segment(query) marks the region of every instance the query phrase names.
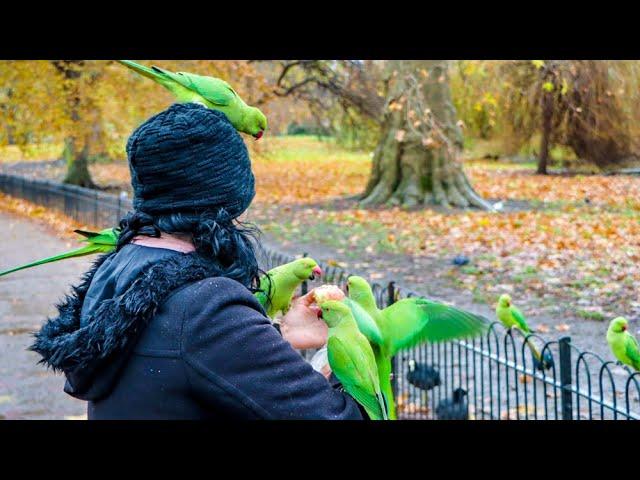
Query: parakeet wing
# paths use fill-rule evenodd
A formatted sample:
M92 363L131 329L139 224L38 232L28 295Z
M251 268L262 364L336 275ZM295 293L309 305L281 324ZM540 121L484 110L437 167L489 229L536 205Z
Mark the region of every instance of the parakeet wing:
M512 315L514 319L520 327L525 333L529 333L530 329L523 314L522 313L518 308L512 305L510 309Z
M269 277L270 273L265 273L260 279L259 290L254 295L265 310L267 310L270 306L270 298L268 294L273 294L273 289L274 287L273 282L270 282Z
M330 336L327 343L328 349L328 356L331 367L333 371L341 382L346 391L372 415L377 419L383 419L387 414L383 412L380 403L381 392L376 393L372 387L373 382L377 379L377 372L371 371L375 366L375 362L371 366L363 355L355 348L348 348L341 339L335 336Z
M384 326L383 335L390 348L390 354L394 355L398 350L409 348L423 342L433 342L444 341L479 335L485 331L489 323L485 318L447 305L420 298L411 298L401 300L382 310Z
M372 317L356 302L347 297L343 299L344 303L349 306L353 316L361 333L371 342L377 345L383 345L382 335L379 328Z
M626 336L625 343L625 353L633 363L635 368L640 368L640 351L637 340L630 334Z
M268 302L268 298L265 292L259 291L254 293L254 295L262 307L263 307L266 311Z
M192 74L185 72L178 72L176 73L163 71L175 81L181 85L197 93L210 102L219 106L229 106L236 95L234 91L227 82L220 79Z

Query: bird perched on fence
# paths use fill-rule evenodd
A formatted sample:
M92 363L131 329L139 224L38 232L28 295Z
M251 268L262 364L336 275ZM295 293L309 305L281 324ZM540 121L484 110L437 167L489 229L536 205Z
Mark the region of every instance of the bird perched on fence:
M391 372L391 358L400 350L407 349L424 342L446 341L479 335L486 331L489 322L483 317L446 305L421 298L409 298L400 300L382 310L378 309L371 287L363 277L350 276L347 283L348 297L344 301L350 308L360 330L370 342L376 359L381 388L392 419L396 418L395 406L390 378Z
M640 349L636 338L627 331L628 327L628 323L626 319L622 317L617 317L611 321L607 331L606 338L612 352L617 359L622 363L631 367L637 371L640 371Z
M229 84L222 79L183 72L176 73L154 66L150 68L128 60L117 60L122 64L134 71L158 83L173 93L179 102L184 103L193 102L202 104L208 108L220 111L226 115L228 119L238 131L246 133L257 139L261 138L267 127L267 120L264 114L256 107L248 106Z
M534 332L529 327L523 314L512 302L511 296L507 294L502 294L499 298L498 304L496 308L496 315L499 321L508 329L515 328L521 330L526 336ZM527 339L526 342L530 349L534 360L534 367L539 370L547 370L553 367L554 363L553 358L548 350L542 356L531 340Z
M412 385L421 390L427 391L441 385L441 378L438 370L435 368L424 363L416 362L416 359L409 359L408 364L408 370L406 377L408 382Z
M278 313L286 314L290 306L294 292L307 279L313 280L316 275L322 275L322 270L314 259L308 257L304 257L285 264L281 265L270 270L264 275L260 279L259 291L254 294L269 316L272 320Z
M119 233L117 229L109 228L97 232L93 232L81 230L74 230L74 232L79 234L84 237L81 241L86 242L85 246L40 260L7 270L0 272L0 276L21 270L44 264L75 257L98 253L107 253L113 251L116 247Z
M447 398L439 402L436 408L436 415L439 420L468 420L469 416L468 409L468 402L466 398L467 394L467 391L461 388L457 388L453 393L452 398Z
M381 390L376 362L371 346L366 338L359 330L350 308L344 303L334 300L321 303L321 317L328 327L328 339L327 343L329 364L332 371L340 381L345 390L359 403L363 406L372 420L389 420L388 408Z

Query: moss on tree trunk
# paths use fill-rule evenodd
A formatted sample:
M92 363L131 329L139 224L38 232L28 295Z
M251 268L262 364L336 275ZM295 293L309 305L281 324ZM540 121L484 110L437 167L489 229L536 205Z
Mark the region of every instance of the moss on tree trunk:
M489 210L493 208L475 192L463 171L459 158L462 147L462 132L456 121L456 112L452 102L448 81L446 61L390 61L389 66L389 90L387 96L381 138L374 152L372 170L368 184L361 198L363 205L389 204L410 207L426 204L434 204L464 208L471 206Z

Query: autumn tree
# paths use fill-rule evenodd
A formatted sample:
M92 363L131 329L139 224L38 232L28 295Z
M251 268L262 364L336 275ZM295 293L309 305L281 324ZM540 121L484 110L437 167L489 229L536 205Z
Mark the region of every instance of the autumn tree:
M378 72L380 81L376 82L367 73L382 62L367 67L360 62L335 62L301 61L285 63L277 85L279 95L295 94L327 110L331 107L323 105L321 93L335 98L347 115L355 111L366 126L376 123L375 131L377 139L370 178L361 198L363 205L389 204L410 207L432 203L444 206L491 208L474 190L463 171L460 161L462 146L462 133L451 98L448 76L449 61L387 61Z
M595 165L604 170L610 170L638 162L640 113L638 94L640 65L637 61L547 60L519 60L514 61L469 61L464 68L456 70L456 85L463 84L465 98L456 101L466 106L473 105L474 109L466 108L461 111L470 125L475 122L474 114L488 108L491 115L491 134L503 139L506 152L513 153L535 141L538 158L538 173L546 174L553 146L564 147L574 152L579 161Z
M409 207L431 203L445 206L491 208L474 190L463 171L460 161L460 153L462 149L462 133L451 98L448 80L448 61L421 60L417 61L389 61L389 86L385 105L381 137L374 154L372 172L363 196L363 203L373 205L386 202Z
M0 131L0 143L12 142L22 147L39 143L60 144L61 157L65 159L67 167L66 182L87 187L95 187L88 166L96 159L125 159L125 142L134 128L147 118L170 105L176 99L164 88L112 61L74 60L55 60L51 61L0 61L0 105L5 125ZM175 71L185 71L222 78L230 82L249 104L258 105L268 115L268 104L274 96L262 73L256 66L246 61L207 61L203 60L153 61L141 60L146 64L154 64Z

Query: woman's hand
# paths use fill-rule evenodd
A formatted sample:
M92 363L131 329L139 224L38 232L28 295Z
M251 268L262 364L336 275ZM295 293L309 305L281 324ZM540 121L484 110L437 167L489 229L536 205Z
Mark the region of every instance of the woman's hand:
M280 323L280 327L283 338L289 342L295 349L301 349L320 348L326 344L328 333L328 328L325 322L318 317L319 307L314 304L315 298L312 290L305 295L297 298L292 301L291 306L287 314L283 316Z

